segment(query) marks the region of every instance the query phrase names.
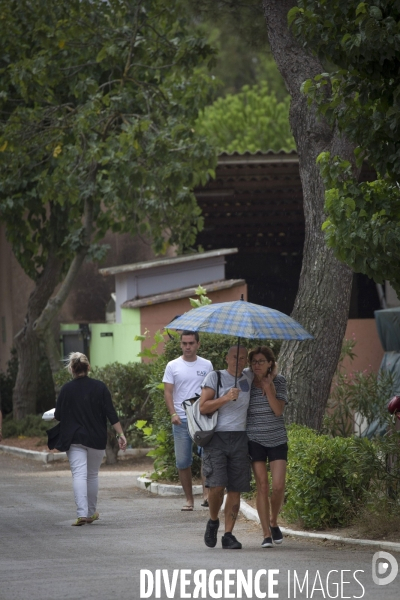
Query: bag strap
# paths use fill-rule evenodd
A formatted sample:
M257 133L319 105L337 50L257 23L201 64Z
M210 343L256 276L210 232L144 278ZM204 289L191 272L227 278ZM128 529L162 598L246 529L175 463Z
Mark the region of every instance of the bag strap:
M216 370L217 378L217 383L216 398L219 398L219 390L221 386L222 388L221 377L221 372L218 370Z

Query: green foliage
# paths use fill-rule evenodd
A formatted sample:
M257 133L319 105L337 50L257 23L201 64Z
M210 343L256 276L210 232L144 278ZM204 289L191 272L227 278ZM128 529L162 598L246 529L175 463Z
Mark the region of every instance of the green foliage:
M150 369L150 365L143 363L129 363L125 364L117 363L113 363L101 368L94 368L91 376L104 382L111 392L112 400L128 442L133 446L137 446L141 440L141 437L137 435L137 430L134 426L134 422L139 419L148 419L152 413L152 402L146 387L149 383ZM109 429L108 442L115 440L115 432L109 425Z
M397 181L381 178L371 182L356 182L352 176L350 164L336 156L331 158L328 152L318 157L322 174L327 188L325 206L328 216L323 225L328 246L333 248L338 259L348 264L354 271L364 273L379 283L388 280L400 296L400 269L398 259L400 252L400 189Z
M307 528L319 528L348 525L352 522L360 519L361 510L366 520L384 505L392 515L398 512L398 503L400 496L400 472L398 466L400 462L400 432L396 432L393 425L389 427L387 435L373 440L357 437L329 437L302 426L292 425L288 428L289 450L286 489L287 496L283 511L285 518L292 522L297 522Z
M47 430L54 426L54 424L44 421L41 415L30 415L18 421L13 420L12 415L10 414L3 420L3 438L18 437L18 436L47 438L46 433Z
M168 430L163 428L157 429L157 432L153 431L153 426L146 421L141 420L135 423L135 427L143 433L143 438L146 444L154 448L147 453L147 456L154 458L153 468L154 472L150 474L150 478L154 480L163 479L170 481L178 481L178 473L175 464L175 458L173 436L170 426ZM195 476L199 474L199 468L196 469L196 464L192 464L192 472Z
M200 298L196 299L189 298L190 304L192 308L198 308L202 306L208 305L212 303L212 299L211 301L206 294L206 289L199 285L196 289L195 292L198 297Z
M338 126L348 138L357 144L356 155L359 165L365 159L377 170L377 180L371 183L359 183L352 177L349 164L336 157L325 155L320 158L325 185L327 189L326 204L328 218L324 225L328 243L334 249L336 256L356 271L365 273L379 282L386 278L400 294L400 269L398 259L400 247L399 219L400 215L400 147L398 143L400 132L400 75L398 67L400 59L400 3L389 0L379 0L369 3L364 2L335 0L329 3L316 0L299 0L298 5L289 12L289 20L295 33L303 44L318 54L327 65L327 71L303 83L303 90L329 122Z
M205 108L198 120L196 128L199 134L206 136L209 142L215 146L219 152L251 152L272 150L276 151L283 150L289 151L295 149L295 143L289 127L289 96L279 102L275 94L270 92L267 81L253 86L244 86L240 93L233 95L229 94L224 98L219 98L210 106Z
M321 435L303 426L291 425L288 430L289 446L288 465L286 489L287 497L284 507L284 515L289 521L296 522L307 528L318 528L348 525L354 517L358 508L363 504L364 495L370 484L372 474L370 461L376 459L376 452L374 444L366 438L344 438Z
M199 111L209 100L214 84L202 67L213 65L214 52L203 38L188 28L180 2L166 3L159 0L88 0L52 2L41 0L20 3L15 0L1 3L0 33L2 42L0 97L0 215L6 226L8 239L19 262L29 276L36 282L51 257L58 257L63 263L65 272L75 254L86 248L88 231L82 224L82 217L93 220L94 238L88 256L99 260L107 248L96 245L108 229L148 236L157 252L164 252L168 244L176 244L179 248L192 244L203 220L191 189L207 179L207 171L215 165L215 152L192 128Z
M389 421L389 414L387 410L387 404L392 392L393 381L390 374L382 373L378 375L371 371L353 372L348 375L343 370L343 360L347 357L352 360L355 355L353 351L355 344L355 340L345 340L336 372L332 384L331 393L329 397L323 422L323 432L333 436L350 437L356 433L362 434L361 427L369 427L374 421L378 421L378 429Z

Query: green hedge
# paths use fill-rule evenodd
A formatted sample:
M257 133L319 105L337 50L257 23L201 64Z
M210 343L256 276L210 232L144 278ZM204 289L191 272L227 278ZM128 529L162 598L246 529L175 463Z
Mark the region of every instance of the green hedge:
M286 500L283 511L285 518L291 522L297 522L307 528L319 528L348 525L357 513L371 484L372 473L371 466L376 457L376 445L366 438L332 438L326 435L322 435L304 426L292 425L288 429L289 448L286 490Z
M21 420L19 421L14 421L11 414L6 416L3 422L3 440L6 445L7 443L6 438L22 436L27 437L40 437L47 441L46 431L54 425L43 420L41 415L29 415Z

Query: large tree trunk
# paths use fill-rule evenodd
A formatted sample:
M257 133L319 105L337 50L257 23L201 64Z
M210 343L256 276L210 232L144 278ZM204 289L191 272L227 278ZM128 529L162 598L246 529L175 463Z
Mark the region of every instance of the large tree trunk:
M279 358L280 369L287 379L290 402L286 411L288 421L306 425L316 429L320 429L330 389L332 378L336 368L347 323L352 279L352 273L349 268L335 259L332 251L327 248L321 226L326 217L324 213L324 187L316 161L318 155L325 150L354 162L353 147L316 114L315 108L307 106L307 100L300 92L301 83L325 70L317 59L310 55L297 43L288 28L287 19L288 11L297 3L293 0L263 0L271 50L291 96L290 123L297 146L303 191L305 222L305 241L299 287L292 315L298 321L314 336L315 340L304 342L283 342Z
M13 418L19 420L28 415L36 412L36 402L38 379L40 348L39 350L40 339L34 330L35 322L42 313L48 302L59 280L63 263L53 256L48 261L29 299L26 318L23 329L15 336L15 344L18 356L18 371L15 386L13 392Z
M13 392L13 413L14 419L19 420L28 415L36 412L36 400L38 381L39 344L42 339L48 354L50 345L48 338L51 323L60 310L68 295L89 249L93 225L93 202L88 199L85 203L84 219L85 235L84 242L72 261L67 273L57 294L52 298L54 291L59 282L63 267L63 260L57 257L55 252L50 254L46 264L28 301L28 308L23 329L16 335L15 340L18 356L18 372L15 386Z

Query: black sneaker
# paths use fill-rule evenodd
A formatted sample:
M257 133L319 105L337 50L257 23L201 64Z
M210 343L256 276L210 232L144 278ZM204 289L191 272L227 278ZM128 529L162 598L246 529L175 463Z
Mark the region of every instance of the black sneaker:
M219 518L216 523L215 521L214 523L210 518L207 523L206 530L204 537L204 539L206 546L211 547L215 547L217 540L217 534L219 526Z
M279 527L279 526L274 527L270 526L271 535L274 543L277 544L281 544L283 540L283 535Z
M271 548L273 547L272 538L270 537L265 537L261 545L264 548Z
M232 533L228 532L227 531L222 538L222 545L223 549L240 549L242 548L242 544L234 537Z

